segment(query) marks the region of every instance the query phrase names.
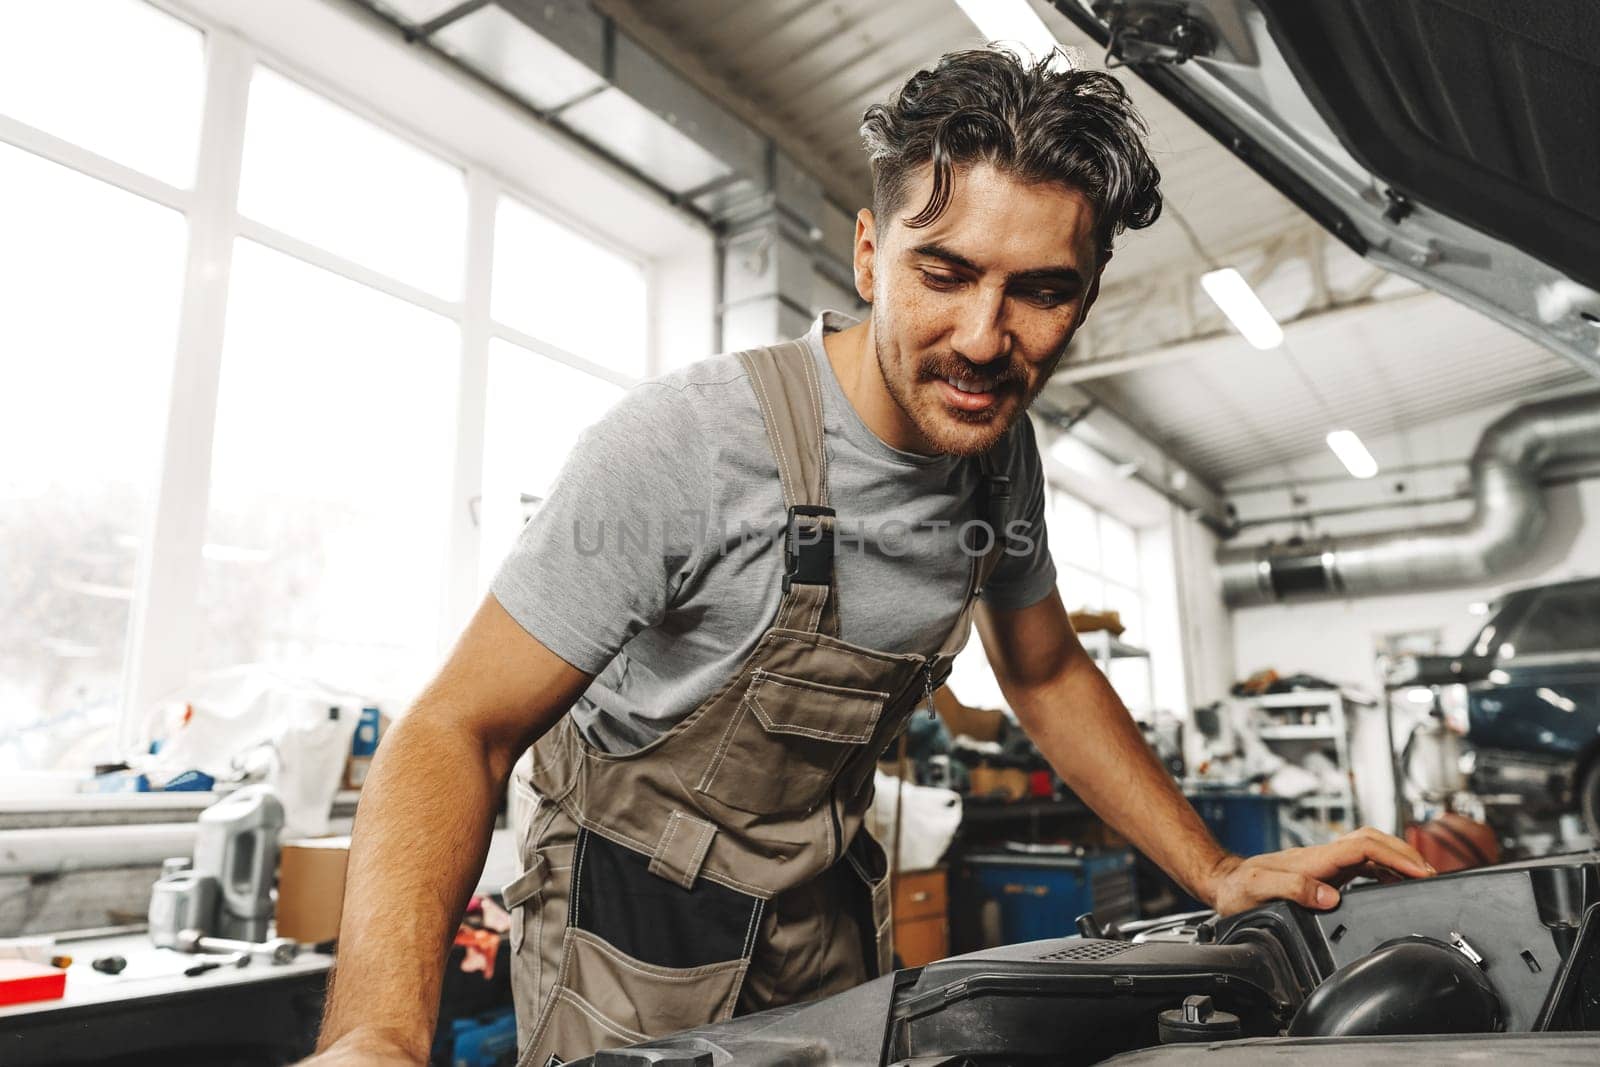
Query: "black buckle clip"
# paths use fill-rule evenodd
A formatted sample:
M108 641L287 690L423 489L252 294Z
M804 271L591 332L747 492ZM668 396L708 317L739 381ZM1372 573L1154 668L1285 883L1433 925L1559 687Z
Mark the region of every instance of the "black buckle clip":
M784 551L785 568L782 588L786 593L794 583L821 585L830 585L835 546L832 531L825 528L821 521L806 521L836 517L835 509L829 507L808 505L797 505L788 509Z
M985 480L982 490L982 504L986 511L997 507L1003 511L1008 505L1011 492L1011 480L1009 476L999 475L990 475Z

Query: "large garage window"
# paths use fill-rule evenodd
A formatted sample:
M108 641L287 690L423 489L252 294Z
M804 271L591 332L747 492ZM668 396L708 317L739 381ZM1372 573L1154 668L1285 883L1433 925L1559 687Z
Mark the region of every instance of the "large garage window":
M463 171L266 67L257 67L251 82L239 200L242 215L433 295L455 300L461 293L466 236L466 192Z
M1114 688L1136 715L1149 711L1153 701L1149 658L1121 653L1139 649L1147 639L1144 629L1145 615L1137 531L1132 526L1053 485L1048 492L1048 526L1052 555L1056 563L1062 599L1068 611L1116 612L1124 629L1115 642L1107 642L1100 633L1085 634L1084 644L1100 659Z
M1123 640L1136 643L1142 640L1143 615L1137 533L1130 525L1053 486L1048 493L1048 526L1051 551L1058 570L1062 599L1069 611L1117 611L1125 628Z
M69 759L81 740L115 720L120 708L124 662L143 531L157 476L183 278L184 220L178 212L0 143L0 354L0 540L6 556L0 579L0 776Z
M647 366L645 277L638 263L513 198L503 198L497 210L492 315L496 322L623 375L642 376Z
M194 182L204 85L203 37L197 30L138 0L50 0L40 3L6 3L0 39L0 114L182 190Z
M596 420L621 396L623 386L540 353L497 338L490 346L488 405L486 414L483 489L481 517L480 583L486 588L516 540L523 524L546 496L581 431ZM550 404L546 398L561 396L561 404Z
M205 672L251 662L330 683L402 712L434 669L579 432L650 368L646 262L552 209L533 210L540 174L513 172L473 130L444 145L412 134L403 107L369 108L229 32L204 32L144 0L53 0L9 9L0 55L0 446L0 533L8 550L0 640L0 793L37 784L18 772L82 777L91 765L128 756L147 713ZM376 96L410 100L393 68L396 82ZM389 43L367 59L393 64Z
M1142 651L1144 615L1138 533L1132 526L1051 484L1046 490L1046 529L1051 555L1057 571L1060 596L1068 612L1117 611L1125 628L1116 643L1101 643L1100 635L1088 635L1084 642L1099 659L1112 644L1121 652ZM1007 706L980 643L974 637L956 660L949 685L959 698L970 705L994 707ZM1148 657L1120 655L1105 661L1111 683L1134 714L1148 713L1153 705L1151 672Z
M425 680L437 642L444 573L460 339L457 325L441 316L242 238L236 245L221 374L199 608L205 621L197 666L212 668L259 661L366 693L410 693Z

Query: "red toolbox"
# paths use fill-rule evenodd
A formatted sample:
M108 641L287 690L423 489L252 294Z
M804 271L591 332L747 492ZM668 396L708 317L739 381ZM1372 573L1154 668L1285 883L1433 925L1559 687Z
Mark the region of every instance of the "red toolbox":
M42 964L20 959L0 959L0 1005L12 1004L61 998L64 994L67 971Z

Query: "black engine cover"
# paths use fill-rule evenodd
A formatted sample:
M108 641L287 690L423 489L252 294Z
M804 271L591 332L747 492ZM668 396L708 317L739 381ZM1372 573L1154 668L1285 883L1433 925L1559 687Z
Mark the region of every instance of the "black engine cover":
M1588 908L1600 902L1600 855L1588 853L1443 876L1423 881L1351 889L1332 912L1316 913L1282 902L1190 929L1148 933L1144 941L1066 938L992 949L901 972L820 1002L766 1011L605 1055L607 1065L649 1064L667 1049L692 1049L716 1064L862 1067L908 1061L924 1064L1087 1064L1144 1048L1156 1053L1159 1014L1200 993L1240 1020L1242 1040L1170 1048L1173 1054L1274 1044L1304 1006L1308 1025L1319 1018L1307 1000L1337 972L1395 942L1428 945L1430 966L1470 986L1446 1017L1389 986L1419 983L1419 975L1392 961L1355 969L1368 994L1389 997L1389 1022L1361 1032L1399 1035L1456 1018L1462 1028L1531 1032L1563 971ZM1475 1037L1477 1054L1488 1040L1502 1062L1536 1046L1507 1033ZM1294 1039L1296 1051L1337 1048L1346 1040L1338 1036ZM1386 1044L1364 1037L1361 1056L1369 1062L1386 1060ZM1451 944L1458 938L1483 958L1481 968ZM1396 1055L1416 1055L1397 1035ZM1337 981L1324 999L1337 1007Z

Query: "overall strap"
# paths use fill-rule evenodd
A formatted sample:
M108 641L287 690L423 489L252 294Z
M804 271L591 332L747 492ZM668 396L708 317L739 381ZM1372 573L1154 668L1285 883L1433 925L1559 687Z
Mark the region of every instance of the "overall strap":
M834 577L835 514L829 502L821 382L812 352L803 341L789 341L780 345L741 352L737 356L749 375L776 461L785 505L783 598L773 626L838 636L837 593Z
M972 558L968 584L962 608L949 635L941 648L940 656L954 656L965 643L971 623L971 613L977 597L1002 558L1006 545L1006 526L1010 513L1011 482L1009 477L999 473L1000 469L992 452L983 452L977 458L981 477L976 518L984 524L984 529L963 528L962 547Z
M1011 500L1011 479L1000 473L992 450L978 455L979 468L983 479L980 486L979 515L992 534L992 541L984 554L976 559L971 596L978 595L999 563L1006 546L1006 525L1009 519Z

